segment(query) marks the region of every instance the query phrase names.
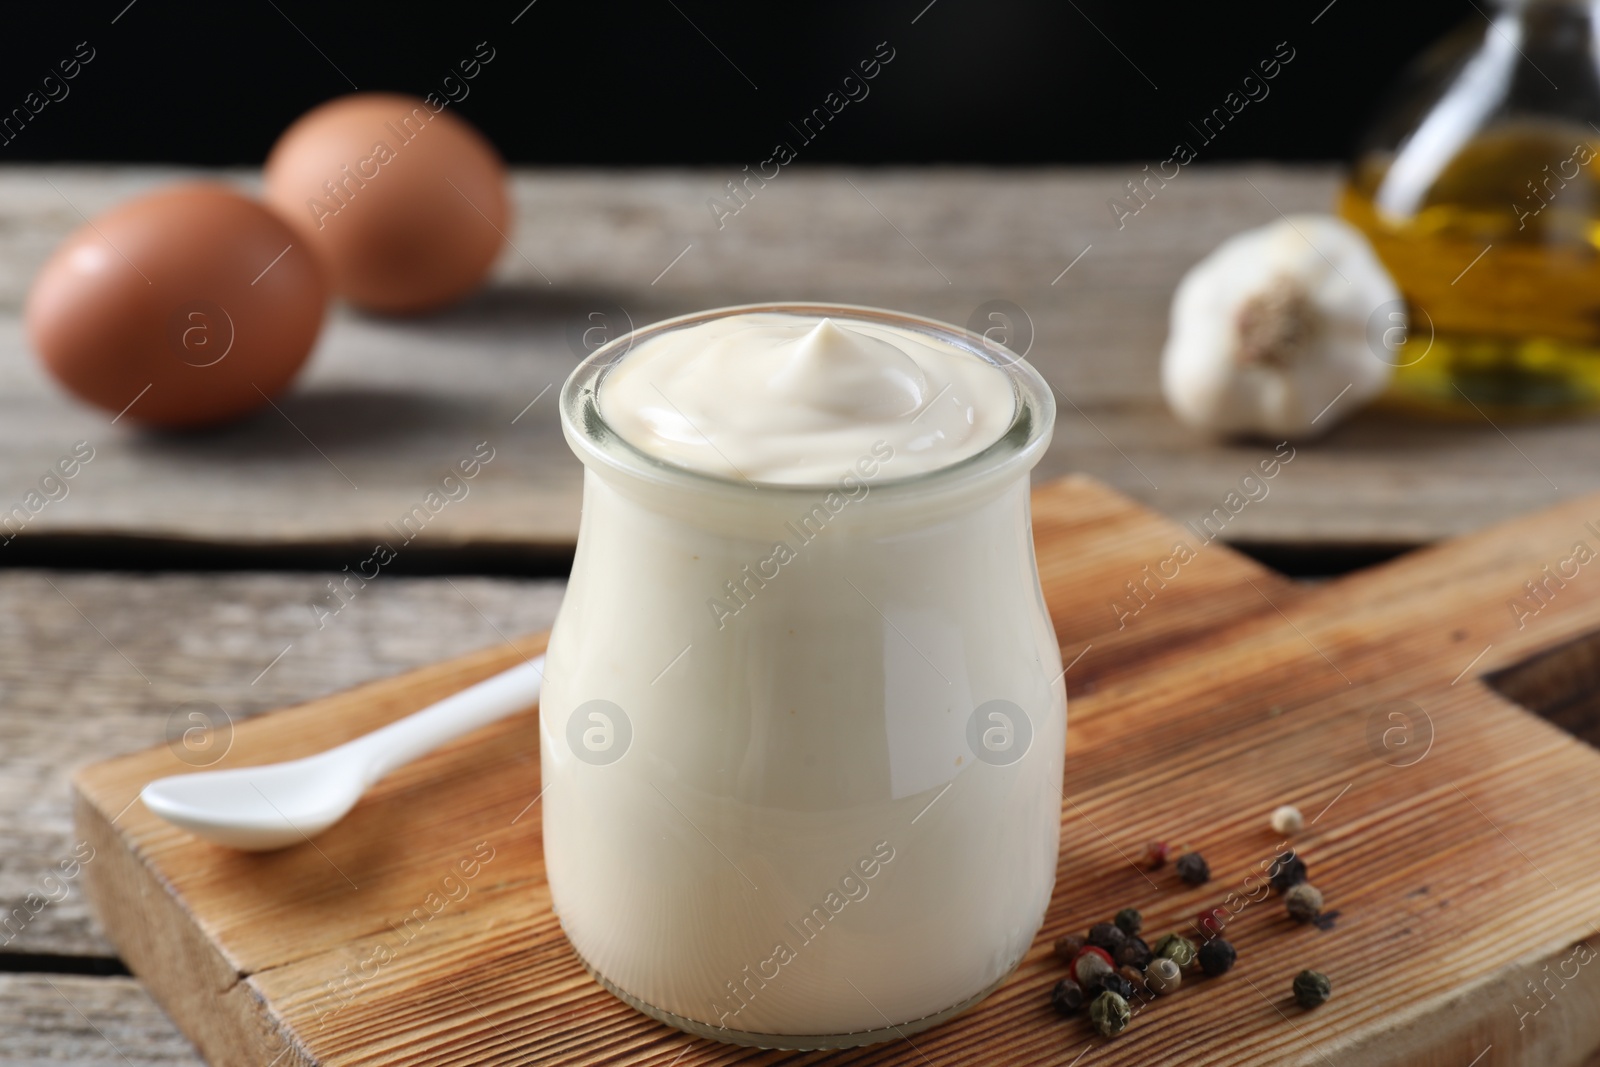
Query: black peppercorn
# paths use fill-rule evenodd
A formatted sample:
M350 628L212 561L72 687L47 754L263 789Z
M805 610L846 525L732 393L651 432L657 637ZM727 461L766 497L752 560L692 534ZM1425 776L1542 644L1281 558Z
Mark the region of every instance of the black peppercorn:
M1308 870L1306 864L1294 852L1286 852L1275 858L1268 872L1270 883L1277 892L1284 893L1293 886L1308 880Z
M1203 943L1198 950L1197 958L1202 971L1209 976L1215 977L1226 973L1233 965L1236 959L1236 951L1230 943L1219 936Z
M1129 979L1119 973L1111 972L1097 976L1095 981L1100 991L1115 993L1125 1001L1130 1001L1133 997L1133 987Z
M1148 989L1144 972L1131 966L1124 966L1119 968L1117 973L1128 982L1134 993L1141 995L1148 995Z
M1296 1001L1303 1008L1313 1008L1327 1001L1331 995L1331 982L1326 974L1310 970L1302 970L1293 981L1293 993Z
M1054 951L1057 957L1069 964L1075 959L1084 946L1085 942L1081 936L1068 934L1057 939L1054 943Z
M1111 923L1097 923L1087 931L1086 943L1092 946L1102 948L1114 957L1118 949L1126 943L1127 935L1117 926Z
M1136 909L1130 907L1119 910L1114 919L1114 923L1122 932L1130 937L1138 935L1142 929L1142 914Z
M1087 1000L1084 990L1073 979L1063 979L1054 986L1050 998L1052 1007L1059 1013L1065 1016L1069 1016L1081 1011Z
M1197 852L1186 852L1176 862L1175 869L1182 880L1193 885L1200 885L1209 880L1210 876L1209 866L1201 855Z
M1120 967L1132 967L1142 971L1148 967L1153 955L1152 951L1146 942L1138 936L1128 936L1123 945L1114 955L1114 962Z

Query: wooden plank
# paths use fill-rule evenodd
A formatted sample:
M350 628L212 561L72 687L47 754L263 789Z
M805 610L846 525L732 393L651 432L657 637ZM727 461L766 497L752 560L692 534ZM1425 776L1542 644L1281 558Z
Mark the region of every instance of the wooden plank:
M1035 494L1036 538L1046 594L1067 657L1094 646L1067 674L1072 696L1061 871L1042 935L1016 975L971 1013L908 1041L813 1058L827 1064L985 1061L1072 1064L1092 1043L1098 1063L1361 1064L1460 1067L1493 1045L1495 1064L1575 1065L1600 1044L1600 968L1580 968L1543 1007L1528 991L1600 929L1599 846L1589 829L1600 794L1600 754L1488 689L1482 677L1600 632L1600 580L1572 580L1524 627L1506 605L1600 513L1594 497L1338 582L1298 588L1215 545L1206 546L1124 626L1103 601L1186 534L1083 478ZM531 713L499 723L388 779L312 848L249 857L200 844L125 802L146 780L179 768L164 748L101 763L77 776L79 828L107 857L90 872L91 894L128 961L213 1062L374 1063L603 1063L650 1058L687 1064L785 1062L789 1057L689 1039L626 1008L586 977L549 913L539 845L536 720ZM1297 802L1314 822L1297 844L1339 917L1330 931L1292 925L1272 902L1238 906L1229 930L1241 962L1225 979L1193 981L1110 1045L1048 1011L1045 992L1060 973L1048 943L1131 903L1158 932L1226 899L1277 850L1264 816L1279 802ZM516 658L496 648L249 722L238 733L236 765L292 757L370 728ZM494 855L479 881L375 972L361 965L451 866L486 842ZM1210 858L1214 881L1198 889L1135 868L1125 857L1153 837L1191 842ZM1288 1004L1288 979L1305 965L1334 975L1336 999L1310 1014ZM1392 744L1385 709L1411 700L1411 750Z
M157 169L11 168L0 170L0 507L20 499L69 445L85 439L97 452L66 498L39 511L22 536L62 534L187 538L242 544L368 544L481 440L498 456L463 499L435 516L417 543L570 546L577 525L579 468L561 441L551 399L576 358L569 337L597 309L620 306L635 324L713 305L777 299L825 299L887 305L965 324L987 300L1007 300L1027 310L1035 336L1029 356L1064 394L1056 442L1040 468L1041 478L1082 470L1181 522L1212 511L1259 458L1261 446L1214 444L1175 424L1158 398L1157 367L1172 290L1184 270L1232 232L1276 219L1277 211L1328 210L1338 180L1331 169L1252 166L1189 169L1119 231L1105 203L1132 174L1122 167L1004 171L975 169L787 171L720 230L704 204L730 176L720 171L522 171L515 180L518 226L491 288L458 308L428 320L390 321L337 311L301 384L280 406L230 428L190 437L150 436L74 404L47 382L29 354L17 314L33 273L66 231L124 197L184 174ZM1600 487L1593 423L1581 421L1514 427L1428 424L1372 412L1306 449L1266 498L1231 521L1225 540L1412 545L1460 533ZM221 176L248 186L254 175L230 171Z
M272 708L400 672L499 641L501 635L548 627L558 606L562 583L550 581L382 578L371 583L319 630L310 602L326 589L323 575L166 575L148 577L0 571L0 815L0 952L104 957L116 953L88 912L80 877L62 878L62 866L86 855L72 828L69 776L79 765L164 741L170 720L190 701L241 722Z
M71 976L0 974L0 1067L42 1067L69 1063L78 1067L126 1067L130 1064L158 1064L164 1067L198 1067L204 1062L135 980L122 977L90 978Z

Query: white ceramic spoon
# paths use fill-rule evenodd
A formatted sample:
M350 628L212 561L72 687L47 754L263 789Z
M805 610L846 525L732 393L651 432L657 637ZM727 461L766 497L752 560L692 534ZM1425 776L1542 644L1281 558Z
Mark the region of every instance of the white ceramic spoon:
M140 796L150 811L199 837L238 849L260 851L285 847L311 838L342 818L371 785L392 771L462 735L535 704L540 696L544 663L543 655L489 678L394 723L322 753L288 762L167 777L146 785Z

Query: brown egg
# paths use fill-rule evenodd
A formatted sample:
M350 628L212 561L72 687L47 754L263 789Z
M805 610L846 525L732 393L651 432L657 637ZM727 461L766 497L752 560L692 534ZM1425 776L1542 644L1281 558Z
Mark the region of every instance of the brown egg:
M368 310L406 314L430 310L455 301L479 285L492 266L510 224L505 166L491 143L464 120L421 99L398 94L362 93L336 99L303 115L280 138L267 158L264 198L305 235L327 264L335 293Z
M52 375L79 398L133 422L166 427L199 426L231 419L258 407L289 384L309 354L320 329L328 296L323 269L297 233L266 207L218 184L189 184L157 191L124 203L73 233L38 273L26 305L26 325L33 344Z

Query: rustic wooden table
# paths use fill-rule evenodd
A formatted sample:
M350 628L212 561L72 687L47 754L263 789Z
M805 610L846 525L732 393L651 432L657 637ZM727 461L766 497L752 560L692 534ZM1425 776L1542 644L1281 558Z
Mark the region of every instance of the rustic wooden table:
M1174 424L1160 404L1155 378L1169 298L1180 273L1227 235L1289 212L1327 210L1337 181L1331 169L1191 168L1119 231L1105 203L1138 168L1063 170L788 171L719 230L705 203L732 174L702 171L520 173L516 183L518 225L491 287L459 308L431 319L393 322L337 311L299 388L272 409L227 430L187 436L149 436L67 399L38 370L20 326L20 309L33 273L68 230L119 200L180 175L166 170L18 169L0 170L0 508L20 499L75 441L92 444L94 460L0 552L0 757L0 1064L196 1064L193 1050L120 966L62 865L75 859L66 779L77 765L161 742L197 701L242 718L549 625L578 517L579 467L563 446L552 401L596 312L638 324L706 306L778 299L823 299L885 305L965 324L991 301L1010 301L1032 322L1030 357L1060 391L1060 425L1040 477L1081 470L1180 520L1208 512L1269 448L1211 443ZM1265 498L1240 512L1225 536L1264 557L1314 569L1404 549L1600 488L1595 423L1514 426L1422 424L1367 412L1300 452ZM331 573L362 561L382 533L483 440L496 452L467 497L443 509L387 573L320 628L310 605Z

